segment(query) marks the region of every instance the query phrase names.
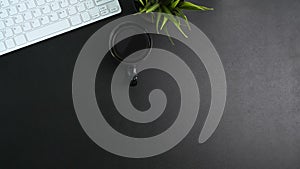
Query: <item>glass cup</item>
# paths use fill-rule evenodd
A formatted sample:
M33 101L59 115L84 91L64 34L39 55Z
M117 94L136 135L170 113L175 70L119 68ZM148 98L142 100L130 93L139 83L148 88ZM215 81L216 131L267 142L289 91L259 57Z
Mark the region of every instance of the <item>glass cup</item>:
M122 64L127 65L127 76L131 81L129 86L137 86L138 75L137 64L145 59L149 54L151 50L152 46L152 40L149 33L147 33L147 30L141 26L135 23L131 22L127 22L119 25L112 32L110 40L110 51L113 57ZM138 54L134 54L137 50L141 50L142 49L144 50ZM132 56L129 58L125 58L130 55ZM120 45L118 43L121 41Z

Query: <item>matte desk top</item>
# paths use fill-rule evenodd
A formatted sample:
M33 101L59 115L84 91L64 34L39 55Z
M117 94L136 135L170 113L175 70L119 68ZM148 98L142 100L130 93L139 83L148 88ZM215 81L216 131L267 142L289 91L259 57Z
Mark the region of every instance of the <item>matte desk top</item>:
M143 169L199 169L250 168L248 169L300 168L300 47L300 0L268 0L264 1L256 0L211 0L202 2L215 8L213 12L186 12L191 22L196 24L209 38L217 49L223 63L227 77L228 93L224 115L218 128L212 137L206 143L199 145L197 139L205 114L201 115L192 133L187 136L180 144L168 152L155 157L144 159L131 159L119 157L105 151L92 142L82 129L75 114L72 101L72 76L74 65L80 50L87 39L104 24L117 18L134 12L132 4L124 1L120 2L123 10L122 14L113 17L0 57L0 168L7 169L11 168L78 169L96 168L111 169L130 169L134 168ZM208 87L204 81L203 88ZM203 97L209 99L209 94ZM202 67L198 71L204 71Z

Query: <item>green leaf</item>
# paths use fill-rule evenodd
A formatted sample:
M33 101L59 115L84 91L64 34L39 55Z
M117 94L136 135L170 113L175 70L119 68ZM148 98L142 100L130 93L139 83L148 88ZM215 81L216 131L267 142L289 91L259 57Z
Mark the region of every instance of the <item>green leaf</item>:
M176 11L178 15L184 19L187 26L190 31L191 29L188 19L184 13L179 9L177 7Z
M167 17L177 28L182 34L184 37L188 38L188 37L181 28L179 23L174 17L168 8L164 6L162 6L163 9L166 14L165 17Z
M168 16L169 19L173 22L172 20L176 20L175 19L173 15L169 9L165 6L163 4L162 8L165 13L169 15L165 15Z
M156 30L158 34L159 32L159 28L158 30L160 19L161 21L162 12L161 14L161 9L159 9L159 12L157 14L156 26Z
M162 22L162 24L160 30L162 30L166 23L167 23L168 19L165 15L164 18Z
M172 10L173 9L177 6L180 1L181 0L175 0L171 5Z
M151 13L151 22L154 23L154 13Z
M139 11L138 14L140 14L146 11L147 11L148 7L152 4L148 3L143 7L145 8L141 8L143 9Z
M178 22L176 21L178 20L174 20L177 22L173 22L174 24L177 28L182 34L185 38L189 38L188 37L181 28Z
M146 7L142 9L138 12L141 13L142 13L146 11L148 9Z
M157 8L161 5L157 3L158 4L155 4L150 7L146 10L146 13L152 12L157 9Z
M181 3L179 7L180 9L193 10L201 10L205 11L209 10L213 10L213 8L209 8L204 6L200 6L192 3L190 2L185 1Z
M159 4L167 6L171 4L173 4L171 3L175 0L156 0L156 2L161 3Z
M178 16L176 18L178 22L179 25L181 25L181 22L180 17L176 11L174 11L172 12L176 15L174 16Z
M144 6L145 6L143 0L139 0L140 3Z
M173 46L175 45L171 37L170 36L169 32L168 31L167 27L164 27L164 30L168 37Z

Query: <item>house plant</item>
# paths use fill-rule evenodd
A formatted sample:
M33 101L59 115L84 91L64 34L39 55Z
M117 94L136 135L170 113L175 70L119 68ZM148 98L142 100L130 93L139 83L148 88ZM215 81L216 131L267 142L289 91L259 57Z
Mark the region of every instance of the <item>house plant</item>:
M139 13L146 13L151 14L152 21L153 23L156 17L156 29L158 33L163 30L165 31L167 35L169 35L168 30L166 24L170 20L175 26L181 33L181 34L187 38L187 36L184 32L181 27L183 25L178 18L174 17L175 15L184 19L185 23L184 23L188 28L190 31L190 27L187 16L183 13L183 10L197 10L204 11L213 10L213 8L210 8L192 3L184 0L135 0L135 4L137 5ZM154 16L153 12L157 12ZM172 43L173 43L170 37L169 37Z

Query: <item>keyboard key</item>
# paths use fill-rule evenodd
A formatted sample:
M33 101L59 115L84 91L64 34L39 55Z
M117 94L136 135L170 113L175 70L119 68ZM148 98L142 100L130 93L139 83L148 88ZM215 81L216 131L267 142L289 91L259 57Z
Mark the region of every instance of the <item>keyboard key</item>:
M20 23L24 21L23 17L21 16L23 15L16 15L14 18L15 23Z
M94 7L94 4L92 0L86 0L85 4L88 10L89 9L90 9Z
M85 10L85 7L83 3L81 3L76 6L78 11L81 12Z
M35 28L39 27L40 25L40 21L37 19L33 20L31 22L32 27Z
M57 13L51 13L49 16L50 20L53 21L57 21L58 20L58 16Z
M70 27L70 22L69 24L68 20L64 20L57 22L42 28L34 30L26 34L27 39L30 41L45 37L46 36L50 35L55 33L66 29Z
M97 7L92 9L89 11L91 17L94 18L100 17L99 9Z
M68 0L60 0L59 3L62 8L69 6L68 5Z
M67 8L67 10L69 14L69 15L73 15L77 13L77 11L75 7L74 6L70 6L72 7Z
M112 7L111 9L110 7L110 12L113 12L111 13L118 11L118 7Z
M9 15L13 15L18 13L17 8L14 6L11 7L7 9Z
M49 23L50 22L48 16L45 16L40 18L40 22L44 25Z
M72 25L77 25L81 23L82 23L82 21L79 14L78 14L76 15L75 15L71 17L70 16L70 20Z
M37 7L36 6L35 1L33 0L27 0L26 3L27 7L30 9Z
M4 18L8 17L8 12L4 9L0 9L0 18L4 19Z
M5 50L6 50L6 48L3 42L0 41L0 50L1 52Z
M55 2L50 5L52 10L54 11L59 9L60 8L58 2Z
M101 11L101 15L103 15L103 16L108 14L110 12L107 10L103 10L105 11Z
M13 36L13 32L10 28L6 28L8 29L5 29L4 34L5 37L9 37Z
M7 47L7 48L11 48L15 47L15 44L13 40L11 39L9 39L5 41L5 43Z
M20 36L16 36L14 39L17 45L21 45L26 43L26 39L24 35L18 35Z
M33 28L31 27L30 23L27 22L21 25L21 26L24 31L27 31Z
M101 5L111 1L113 0L94 0L96 5Z
M49 6L47 5L46 5L41 8L42 12L42 13L46 14L50 12L51 10Z
M26 11L28 12L23 13L23 16L25 20L29 20L32 19L32 13L30 11Z
M37 5L41 6L41 5L45 4L45 0L36 0L37 4Z
M4 22L0 20L0 29L4 29L5 27Z
M41 16L42 13L41 13L40 9L34 9L32 12L32 13L34 17L38 17Z
M64 18L67 17L67 13L66 10L60 10L58 13L58 14L60 18Z
M75 0L70 0L70 4L72 4L72 5L77 3L79 1Z
M105 5L100 6L98 7L100 11L106 10L107 8L107 6Z
M12 5L14 5L18 3L20 1L18 0L9 0L9 3Z
M83 21L86 22L90 20L91 19L89 14L87 12L83 12L81 15Z
M4 21L6 26L9 27L15 24L14 23L14 22L12 18L8 18Z
M4 36L2 32L0 32L0 40L4 39Z
M22 29L21 26L17 26L13 27L13 31L15 35L16 34L22 33Z
M27 8L25 4L23 3L21 3L17 5L17 8L19 12L22 12L26 10Z
M9 4L8 0L0 0L0 7L2 8L10 6L9 5Z

